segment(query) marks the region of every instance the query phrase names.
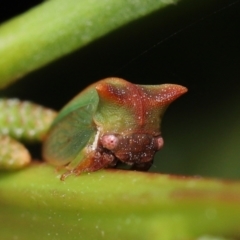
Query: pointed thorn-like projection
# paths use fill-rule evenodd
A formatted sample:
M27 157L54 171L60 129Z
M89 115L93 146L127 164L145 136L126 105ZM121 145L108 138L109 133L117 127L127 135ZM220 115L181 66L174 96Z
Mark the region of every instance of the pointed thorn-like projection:
M104 123L102 124L105 131L112 131L113 126L116 131L120 132L139 131L158 131L160 127L162 117L169 104L182 95L187 92L187 88L179 85L173 84L149 85L136 85L119 78L109 78L99 82L96 88L99 98L98 112L97 113L95 119L99 124ZM109 118L110 114L112 118Z

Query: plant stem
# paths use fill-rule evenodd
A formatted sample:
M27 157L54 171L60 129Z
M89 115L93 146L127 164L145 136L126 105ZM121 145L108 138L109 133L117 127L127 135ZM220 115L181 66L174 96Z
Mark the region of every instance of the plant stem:
M23 14L7 22L0 27L0 87L3 87L17 79L36 69L41 67L56 59L84 46L94 40L125 24L142 17L168 5L176 2L179 0L153 0L143 1L121 0L80 0L52 0L47 1Z
M198 178L189 178L158 174L116 170L104 170L89 174L83 174L77 177L72 175L63 182L59 180L60 174L51 167L44 164L37 164L16 173L0 173L0 220L1 224L0 239L53 239L164 239L194 239L200 236L217 236L221 237L228 236L233 237L240 236L240 183Z

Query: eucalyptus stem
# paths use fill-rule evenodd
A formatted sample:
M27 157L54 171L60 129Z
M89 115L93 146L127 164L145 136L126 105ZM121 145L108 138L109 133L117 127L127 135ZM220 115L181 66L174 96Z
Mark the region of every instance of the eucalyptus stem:
M121 0L67 0L53 0L49 1L45 1L40 5L17 17L5 23L0 26L0 87L3 87L17 79L36 69L41 67L81 47L119 27L132 21L142 17L168 5L176 2L179 0L153 0L143 1Z
M189 178L158 174L116 170L103 170L78 176L71 176L64 181L59 181L60 173L45 164L37 164L18 172L10 173L5 172L0 175L0 220L1 224L0 239L7 239L127 239L160 239L164 240L193 239L226 239L230 238L235 239L240 236L240 182L235 182L189 177Z

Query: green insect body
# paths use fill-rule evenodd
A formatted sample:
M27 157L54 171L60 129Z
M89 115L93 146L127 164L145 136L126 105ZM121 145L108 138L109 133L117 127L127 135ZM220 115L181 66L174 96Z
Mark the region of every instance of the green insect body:
M21 101L17 99L0 99L0 169L9 170L13 170L21 168L25 166L30 163L31 157L29 152L22 143L17 141L21 141L27 143L44 141L43 140L50 126L57 114L56 112L52 110L33 103L28 101Z
M43 146L43 156L46 161L58 167L63 166L68 170L61 176L62 180L70 174L78 175L83 172L90 172L109 167L114 167L120 162L127 163L132 169L141 170L146 170L151 166L154 155L163 145L163 140L160 129L162 117L166 109L170 103L187 91L185 87L173 84L151 85L136 85L119 78L108 78L94 83L79 94L62 109L54 121L51 127Z

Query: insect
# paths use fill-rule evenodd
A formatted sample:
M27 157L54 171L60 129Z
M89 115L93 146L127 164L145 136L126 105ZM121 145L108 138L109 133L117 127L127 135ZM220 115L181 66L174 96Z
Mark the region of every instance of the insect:
M135 85L123 79L117 78L108 78L99 81L89 86L79 94L64 107L55 119L45 140L43 146L43 158L51 164L59 167L64 166L67 170L62 176L60 180L64 180L68 175L73 174L78 175L83 172L92 172L103 168L114 167L120 162L127 164L133 169L140 170L145 170L149 169L152 163L155 153L163 147L163 140L160 129L161 121L164 113L169 104L188 90L185 87L173 84L151 85Z

